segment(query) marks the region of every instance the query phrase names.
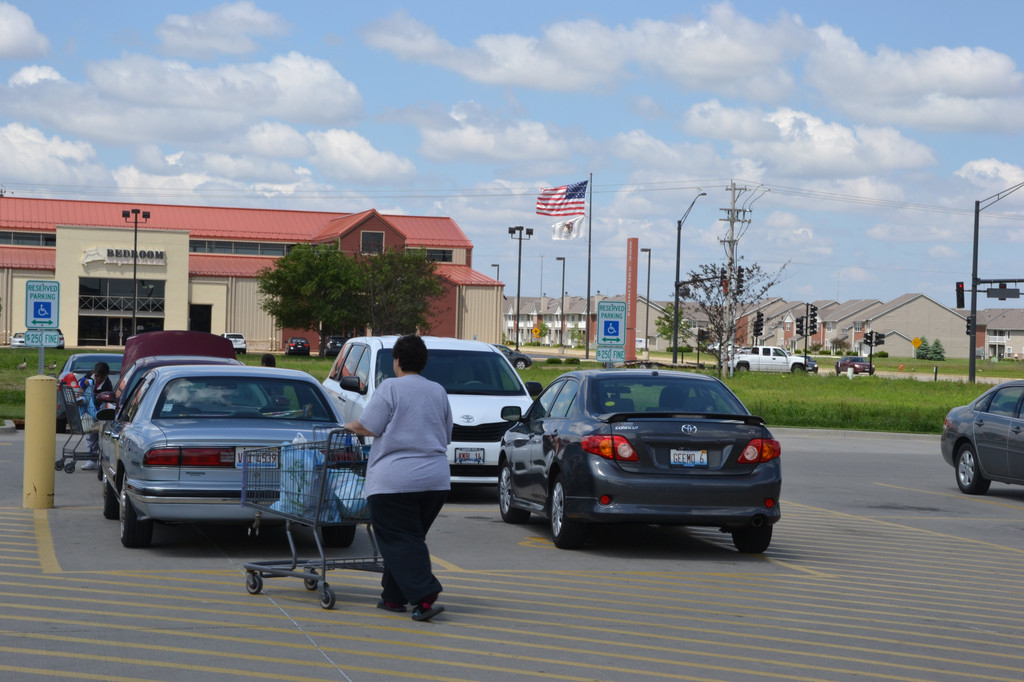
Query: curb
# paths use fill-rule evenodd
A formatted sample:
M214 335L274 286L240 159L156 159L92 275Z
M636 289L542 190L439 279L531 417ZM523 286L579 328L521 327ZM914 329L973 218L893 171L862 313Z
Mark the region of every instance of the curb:
M3 420L3 424L0 427L0 433L7 433L16 431L16 426L12 420Z

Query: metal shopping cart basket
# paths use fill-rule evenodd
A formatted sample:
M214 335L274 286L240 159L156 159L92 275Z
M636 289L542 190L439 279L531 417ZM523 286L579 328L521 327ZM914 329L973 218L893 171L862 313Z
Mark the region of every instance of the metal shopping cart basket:
M66 418L69 435L65 442L60 457L55 460L55 467L57 471L63 470L67 473L73 473L76 468L76 462L85 461L97 461L98 455L94 452L90 453L87 448L83 450L83 441L88 433L96 429L96 424L92 417L87 414L83 416L80 411L82 396L82 391L68 384L60 383L58 387L58 395Z
M367 458L357 436L342 429L334 429L321 439L269 448L252 449L243 453L243 476L242 505L257 509L256 529L262 516L284 518L291 554L291 559L258 561L245 564L247 592L258 595L263 589L264 577L295 577L303 579L306 590L318 590L320 605L325 609L333 608L336 598L326 579L327 570L339 568L383 572L384 566L369 521L369 510L363 495ZM350 543L358 524L365 524L373 552L373 556L357 558L327 558L323 529L330 528L341 531L333 535L343 538L338 544ZM320 558L303 559L298 558L292 524L312 527Z

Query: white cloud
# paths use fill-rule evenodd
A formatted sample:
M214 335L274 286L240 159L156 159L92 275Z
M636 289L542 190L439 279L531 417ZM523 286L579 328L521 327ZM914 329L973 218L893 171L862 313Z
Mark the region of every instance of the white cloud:
M0 128L0 158L4 159L4 172L7 177L17 178L20 183L35 183L46 186L67 185L109 184L110 174L96 161L94 148L89 143L67 141L55 136L47 138L40 130L18 123L12 123Z
M796 19L784 15L773 25L758 24L735 13L728 2L711 6L706 20L677 21L637 20L631 27L603 25L592 20L553 23L545 28L539 36L493 34L477 37L472 47L458 47L441 38L433 28L401 11L370 26L363 37L371 47L388 51L403 60L429 63L456 72L476 82L557 91L589 90L626 78L633 67L660 72L684 89L702 88L731 95L743 94L756 99L775 99L793 87L793 79L781 64L788 54L811 42L814 36Z
M961 251L944 245L935 245L928 249L927 253L930 258L943 259L962 259L963 255Z
M285 22L281 16L257 9L252 2L244 1L220 5L209 11L190 15L169 15L156 30L156 35L160 39L162 48L166 53L187 56L203 57L218 54L241 54L254 51L258 46L251 36L264 37L279 35L285 32Z
M64 79L58 71L54 67L34 65L21 68L8 80L8 85L13 86L32 85L44 81L63 81Z
M970 182L977 187L998 192L1024 181L1024 169L1017 165L1001 161L997 159L990 158L974 160L966 163L953 174Z
M937 131L960 131L967 130L1016 132L1024 128L1024 78L1010 57L982 47L937 47L905 53L882 47L873 56L866 53L840 30L829 25L817 29L818 46L808 54L806 72L808 82L819 89L832 105L866 122L905 126Z
M684 176L714 176L726 171L726 166L717 155L710 144L698 144L688 143L670 144L653 136L642 130L633 130L628 132L620 133L610 140L606 147L609 152L616 157L630 162L645 171L661 171Z
M473 159L512 161L560 159L570 155L571 147L564 136L557 131L551 131L543 124L531 121L503 121L489 114L475 103L467 102L454 106L447 118L424 122L420 129L422 138L421 153L432 160L445 161Z
M412 162L393 153L380 151L374 148L368 140L355 132L337 129L309 133L308 137L313 144L315 150L310 160L323 174L335 180L374 182L385 180L398 182L406 180L416 172Z
M684 127L687 133L731 141L734 154L750 159L767 171L792 177L851 176L925 167L935 163L935 158L927 147L904 137L893 128L849 127L829 122L808 113L786 108L765 112L753 109L730 109L713 100L690 107L684 118Z
M42 34L37 31L31 17L14 6L6 2L0 2L0 58L27 58L40 56L48 53L50 47L49 40Z

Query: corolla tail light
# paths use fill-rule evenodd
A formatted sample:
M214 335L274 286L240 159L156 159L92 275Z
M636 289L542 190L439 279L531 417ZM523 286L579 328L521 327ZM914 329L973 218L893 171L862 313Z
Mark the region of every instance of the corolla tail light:
M765 462L781 457L781 445L778 440L770 439L764 439L758 438L750 441L741 452L738 461L741 463L760 463Z
M581 446L585 452L595 454L605 459L621 461L638 461L638 454L626 438L620 435L591 435L583 438Z

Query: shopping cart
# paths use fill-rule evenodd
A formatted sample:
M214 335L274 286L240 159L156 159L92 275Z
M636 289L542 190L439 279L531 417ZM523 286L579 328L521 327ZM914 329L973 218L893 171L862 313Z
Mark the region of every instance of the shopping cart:
M91 416L83 417L80 412L83 398L81 390L67 384L61 383L58 387L58 394L67 422L69 435L65 442L60 456L55 462L55 468L58 472L62 470L68 473L74 473L77 461L97 461L98 455L94 452L90 453L87 449L81 449L85 436L96 428L95 423Z
M326 434L326 438L268 448L251 449L243 452L243 476L242 505L257 509L254 527L258 530L262 516L283 518L291 552L291 559L258 561L245 564L247 592L258 595L263 589L264 577L296 577L302 579L307 590L318 590L320 605L325 609L333 608L336 598L326 579L327 570L339 568L383 572L384 566L370 525L367 501L362 497L366 468L366 454L357 436L340 428ZM357 524L365 524L374 555L360 558L327 558L323 528L334 528L342 532L333 534L350 542ZM320 558L299 559L292 531L292 525L311 526Z

